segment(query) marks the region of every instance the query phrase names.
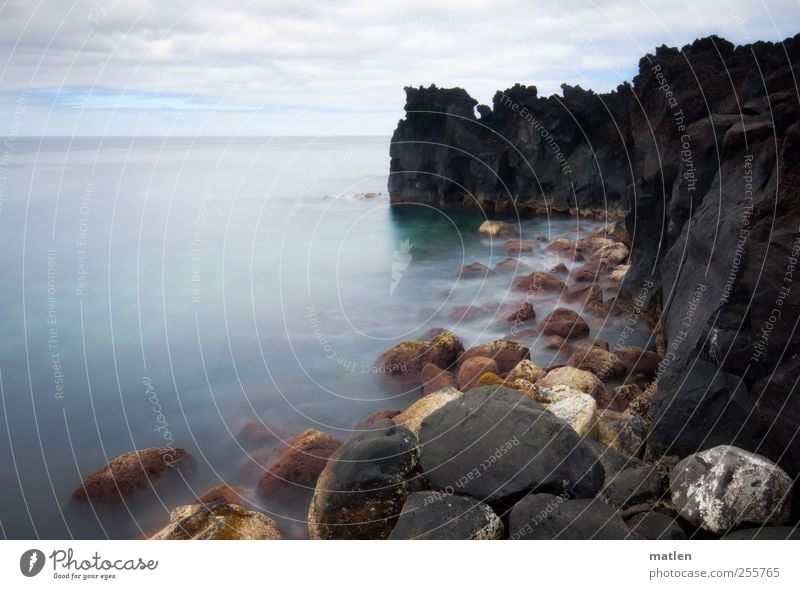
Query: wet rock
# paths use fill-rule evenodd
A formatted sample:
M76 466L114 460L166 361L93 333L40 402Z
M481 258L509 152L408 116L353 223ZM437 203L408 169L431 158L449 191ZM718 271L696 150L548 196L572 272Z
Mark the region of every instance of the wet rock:
M617 356L610 352L599 348L594 348L587 350L574 352L567 361L567 365L591 372L602 381L616 380L624 376L627 369Z
M564 263L558 263L558 264L550 269L549 272L553 274L567 274L569 271L567 267Z
M577 240L576 243L576 247L579 252L586 254L594 254L602 250L607 247L615 245L614 241L608 238L591 235Z
M73 492L72 497L79 500L87 500L104 503L113 503L121 501L137 491L150 488L160 479L168 474L175 474L179 470L192 467L195 461L185 449L165 447L159 448L155 447L131 451L122 454L87 476Z
M497 363L493 359L480 356L473 356L463 361L459 369L457 378L458 388L463 391L465 391L475 386L475 384L482 375L488 372L497 373L498 369Z
M593 439L586 439L585 441L603 466L605 471L605 481L604 486L609 484L616 474L625 469L634 468L647 465L643 461L623 454Z
M267 497L281 491L290 491L296 488L313 488L320 474L325 467L329 458L341 445L341 441L328 434L311 428L297 434L288 440L275 460L260 477L257 484L257 490L260 495Z
M564 420L575 430L577 434L583 437L591 433L594 427L597 415L597 404L594 398L588 395L581 393L582 394L573 395L560 401L550 404L546 409L557 417Z
M557 237L551 241L545 249L545 251L556 254L570 257L577 252L577 245L575 241L564 237Z
M607 227L601 227L594 230L591 235L597 237L605 237L615 242L619 242L629 247L630 247L631 243L630 235L623 221L615 221L607 225Z
M670 479L670 490L673 504L683 518L693 525L718 534L742 525L782 525L788 520L792 479L779 467L768 459L733 446L722 445L685 457L675 468Z
M646 424L642 419L636 416L630 416L609 410L599 411L597 426L597 440L609 447L629 456L638 456L643 447L644 441L647 434Z
M522 379L532 384L537 382L540 378L546 374L545 370L529 360L525 359L516 364L508 373L506 376L506 380L513 381L518 379Z
M479 262L474 262L463 266L457 271L455 276L458 278L484 278L494 275L494 271L483 264Z
M362 419L356 424L355 429L367 429L371 428L380 421L394 418L402 412L398 410L380 410L369 415Z
M569 343L574 351L589 350L593 348L597 348L608 351L609 349L609 344L607 340L595 338L586 338L575 340Z
M388 539L427 539L450 540L484 540L501 539L503 531L503 523L489 506L467 497L430 491L422 491L409 495L397 522Z
M242 486L232 486L224 483L212 487L201 494L192 504L215 504L219 503L237 505L245 507L247 502L245 495L246 491Z
M515 237L519 235L519 231L518 228L510 223L503 221L491 220L487 220L482 223L478 229L478 233L491 237Z
M761 527L738 530L725 535L722 539L725 540L800 540L800 529L796 527L786 527L777 526L773 527Z
M288 433L284 430L265 423L259 420L250 420L244 423L237 434L237 438L241 444L249 448L257 448L275 444L288 437Z
M308 517L310 539L383 539L389 536L409 494L422 489L423 482L418 473L418 449L415 437L405 428L397 426L356 433L335 453L318 480Z
M152 536L152 540L278 540L284 538L275 522L262 513L245 509L239 505L217 503L212 505L189 505L176 508L170 514L170 524Z
M435 411L462 395L461 391L451 388L437 391L427 395L414 403L404 411L394 418L394 422L398 425L404 427L417 437L422 421Z
M442 369L432 363L428 363L423 368L422 372L423 390L423 394L427 395L442 389L453 388L456 386L456 380L454 375L450 372Z
M566 287L565 283L546 272L536 271L528 275L519 277L515 279L512 286L515 290L526 291L531 293L542 292L547 292L558 293L563 291Z
M506 258L494 266L493 270L497 273L507 273L511 272L516 273L522 273L529 270L529 266L516 258Z
M467 359L479 356L493 359L497 365L499 374L506 374L522 360L530 358L530 352L529 348L517 342L507 340L499 339L470 348L462 355L459 361L462 365Z
M592 260L602 260L606 262L609 267L618 265L623 263L627 260L630 253L628 247L621 243L616 242L612 242L601 247L592 254L589 259Z
M642 511L650 509L661 497L662 489L657 470L651 465L623 469L607 479L605 484L599 495L601 499L616 509L621 510L632 508L638 508Z
M658 368L661 358L656 352L651 351L632 346L625 346L614 351L615 354L626 367L629 374L641 374L648 378L653 378Z
M631 531L632 537L637 539L654 540L684 540L688 539L686 534L673 518L661 513L653 511L635 514L630 517L625 519L626 524Z
M538 249L538 243L533 240L512 239L505 242L503 250L506 255L518 255L524 253L532 253Z
M564 293L563 298L567 303L577 303L583 305L587 305L594 302L602 304L603 300L603 291L598 285L591 285L568 290Z
M502 387L474 388L424 420L420 432L420 461L424 472L434 490L453 490L481 501L504 501L522 492L533 490L557 492L579 497L595 496L603 481L603 470L592 452L572 429L564 427L564 422L543 409L539 404L513 390Z
M525 497L512 508L510 518L510 538L516 540L557 540L609 539L616 540L625 539L629 533L627 526L614 509L597 499L570 499L550 494L536 494Z
M654 419L654 408L653 401L656 387L654 385L646 387L642 392L631 399L630 394L641 387L634 385L623 385L615 389L615 395L619 394L624 399L630 399L628 404L627 410L631 415L635 415L643 419L649 428L652 424Z
M538 383L534 385L534 391L533 398L538 402L545 404L550 404L555 403L579 394L585 394L579 389L566 384L557 384L550 386L541 386Z
M406 341L395 345L381 355L376 362L376 371L380 374L405 382L421 384L421 371L426 364L431 363L443 369L447 369L455 365L458 358L463 352L463 344L450 332L445 331L429 341Z
M530 302L525 301L521 304L522 305L506 317L506 321L510 323L520 323L532 320L536 317L535 311Z
M599 282L603 277L605 273L611 266L606 260L596 259L587 262L578 268L572 271L570 275L573 281L578 282Z
M629 269L630 269L630 265L621 264L614 267L611 271L608 277L609 281L616 284L622 282L625 278Z
M599 405L604 407L608 400L606 389L602 382L595 375L588 371L579 369L569 366L551 369L546 375L538 380L536 384L538 389L546 389L551 388L555 385L565 385L591 396L597 401Z
M587 323L575 312L569 309L563 308L558 308L548 315L538 326L543 335L556 335L566 339L574 339L587 337L590 333L590 329Z

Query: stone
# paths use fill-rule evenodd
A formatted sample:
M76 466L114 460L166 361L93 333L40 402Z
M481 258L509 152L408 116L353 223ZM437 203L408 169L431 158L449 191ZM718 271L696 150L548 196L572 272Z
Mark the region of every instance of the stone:
M497 374L498 370L497 363L491 358L480 356L473 356L463 361L459 369L457 377L457 383L460 390L465 391L475 386L475 384L482 375L488 372Z
M556 403L580 394L585 394L579 389L566 384L558 384L544 387L537 384L532 388L534 389L533 398L538 402L544 404L549 404Z
M541 493L527 496L517 503L511 510L509 532L511 540L582 540L591 539L602 540L606 539L617 540L625 539L629 534L629 530L622 519L615 510L597 499L568 499L562 496Z
M629 456L637 456L642 449L647 433L646 423L638 416L630 416L609 410L603 410L598 413L597 431L597 440L609 447Z
M585 306L591 303L597 302L602 304L603 300L603 291L598 285L589 285L567 290L563 295L563 300L569 303L577 303Z
M362 419L356 424L355 429L371 429L377 422L388 419L392 419L402 412L398 410L380 410L369 415Z
M612 268L612 269L608 277L609 281L616 284L621 283L625 278L630 268L630 265L625 264L621 264Z
M580 393L551 404L546 409L557 417L565 421L582 437L590 434L594 428L597 415L597 404L594 398L586 394Z
M422 369L427 363L432 363L440 368L447 370L453 366L464 351L462 343L451 332L445 331L429 341L407 341L394 345L377 359L375 369L377 373L402 381L421 385L421 375Z
M524 253L531 253L537 249L538 249L538 245L536 241L532 240L511 239L504 243L503 250L506 255L518 255Z
M459 361L462 365L469 358L480 356L490 358L496 362L498 369L497 374L506 374L522 360L530 358L530 352L529 348L520 343L509 340L500 339L469 348L461 357Z
M779 466L764 457L730 445L722 445L685 457L675 468L670 478L670 491L673 504L683 518L693 525L719 535L741 525L782 525L788 521L792 480Z
M510 223L503 221L491 220L487 220L482 223L478 229L478 233L491 237L515 237L519 235L519 231L518 228Z
M588 336L590 332L589 325L575 312L569 309L563 308L557 308L544 319L538 326L542 334L548 336L555 335L567 339L573 339L584 338Z
M625 346L614 351L614 353L625 366L630 375L641 374L648 378L653 378L656 374L661 358L656 352L651 351L632 346Z
M567 365L573 367L588 371L598 377L601 381L606 382L622 378L626 372L626 366L621 362L617 356L610 352L601 348L595 347L588 350L580 350L573 353L567 361Z
M687 535L677 523L675 519L664 514L654 511L649 511L641 513L637 513L625 519L625 523L631 531L632 537L637 539L652 540L688 540Z
M463 266L457 271L455 276L458 278L484 278L494 275L494 271L483 264L479 262L474 262Z
M249 420L242 425L236 436L240 443L249 448L257 448L275 444L281 440L288 438L288 433L284 430L265 423L260 420Z
M456 386L456 380L454 375L450 371L444 370L431 363L427 363L422 369L423 394L427 395L442 389L453 388Z
M630 253L628 248L624 243L613 242L603 246L598 249L590 256L589 260L602 260L613 267L621 264L627 260Z
M549 272L553 274L567 274L569 271L566 265L562 262L563 263L559 263L555 266L550 269Z
M510 370L506 376L506 379L510 381L514 381L518 379L522 379L532 384L537 382L539 378L545 375L546 371L542 368L538 366L530 360L524 359L518 363Z
M510 323L520 323L532 320L536 317L535 311L530 302L525 301L514 311L506 317L506 321Z
M257 491L261 496L268 497L280 491L290 491L296 488L313 489L320 474L325 467L329 458L341 445L341 441L326 433L313 429L308 429L290 438L272 463L260 477L257 484Z
M245 496L247 491L242 486L233 486L223 483L208 489L196 498L193 504L213 504L220 503L236 505L246 507L247 500Z
M525 276L521 276L515 279L512 285L513 289L521 291L526 291L533 294L538 292L553 293L558 293L567 288L565 283L546 272L536 271Z
M644 505L648 510L661 498L662 490L661 483L656 469L652 464L638 467L626 468L610 477L606 476L606 482L599 495L602 500L616 509L621 510Z
M529 270L529 266L517 258L506 258L495 265L493 269L496 273L506 273L510 272L515 273L521 273Z
M566 385L581 392L591 396L596 400L599 406L604 407L607 405L608 397L604 384L591 372L568 366L561 367L552 369L545 374L545 376L539 379L536 384L538 389L545 389L553 387L555 385Z
M625 455L593 439L585 439L585 442L594 453L596 457L604 467L605 475L605 481L604 486L607 486L614 476L625 469L641 467L647 465L643 461L633 457Z
M433 490L452 491L472 497L480 501L501 502L526 491L556 492L578 497L593 497L603 483L603 469L592 452L572 429L564 427L564 422L543 409L539 404L511 389L489 386L471 390L425 419L420 430L420 464Z
M384 539L388 537L396 523L408 495L423 488L424 482L419 473L419 450L414 435L406 428L394 426L356 433L335 453L318 480L308 515L309 538L314 539Z
M776 527L763 527L743 529L732 532L723 536L722 540L800 540L800 529L796 527L774 526Z
M424 396L394 418L394 422L398 425L403 426L417 436L422 422L428 416L448 403L461 396L461 392L453 388L438 391Z
M88 475L72 493L74 499L103 503L117 503L138 491L152 487L159 480L169 474L177 474L177 471L190 468L194 465L194 460L184 448L157 447L131 451L122 454Z
M175 508L170 514L170 524L154 534L150 539L155 540L279 540L283 537L276 523L271 519L262 513L248 510L239 505L220 503L209 505L188 505Z
M398 520L389 537L392 540L424 539L433 540L484 540L501 539L504 527L500 519L489 506L468 497L431 491L421 491L409 495Z

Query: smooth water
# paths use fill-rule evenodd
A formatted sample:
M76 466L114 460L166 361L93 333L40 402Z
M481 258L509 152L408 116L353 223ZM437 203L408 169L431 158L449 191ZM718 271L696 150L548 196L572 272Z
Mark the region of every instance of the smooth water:
M3 285L0 291L2 414L0 444L0 525L6 538L130 538L166 523L166 511L221 481L253 487L239 472L248 455L236 440L236 432L248 419L257 419L290 433L313 427L345 439L359 419L381 409L403 409L421 394L388 386L370 370L376 357L393 343L419 336L432 327L452 328L466 346L509 334L510 325L502 319L523 297L508 289L514 274L502 274L483 280L457 280L453 275L461 265L478 260L492 267L504 258L501 240L482 239L476 232L482 217L415 206L391 209L386 193L389 141L383 138L19 139L8 151L0 169L0 225ZM164 445L171 438L198 458L198 467L185 478L117 507L94 507L70 501L70 493L84 476L120 453L136 448ZM565 219L522 221L523 237L585 234L598 224ZM595 335L612 340L621 327L584 314ZM558 261L542 251L519 258L532 269L548 269ZM301 511L266 505L284 526L303 519ZM478 305L484 314L464 321L453 319L454 306ZM565 359L538 347L530 337L534 360L545 363ZM537 300L536 313L541 319L559 301Z

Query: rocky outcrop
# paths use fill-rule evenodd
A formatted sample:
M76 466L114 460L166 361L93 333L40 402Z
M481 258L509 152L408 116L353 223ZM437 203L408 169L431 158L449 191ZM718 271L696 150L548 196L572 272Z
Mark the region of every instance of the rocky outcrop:
M800 331L794 327L800 310L795 267L800 251L798 227L800 178L800 113L794 68L800 59L800 34L779 43L758 42L738 47L718 37L702 38L680 49L662 46L641 59L637 76L605 95L563 84L561 96L540 97L536 87L518 85L496 94L491 105L480 105L462 89L406 88L406 117L398 124L391 146L390 198L393 203L411 202L482 209L485 214L598 214L605 220L618 211L625 215L630 257L624 261L622 247L598 263L630 263L619 284L640 299L639 312L660 307L664 358L658 368L654 423L648 442L653 456L681 456L730 442L776 460L792 476L800 475L800 397L795 390L800 364L792 360L800 348ZM586 258L595 253L574 251Z

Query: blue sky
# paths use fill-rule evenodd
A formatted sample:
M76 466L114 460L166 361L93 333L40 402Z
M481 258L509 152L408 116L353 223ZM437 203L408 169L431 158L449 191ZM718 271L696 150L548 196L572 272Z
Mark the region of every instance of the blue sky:
M495 91L517 83L536 84L543 94L558 92L562 81L605 92L635 74L639 58L659 45L683 45L702 35L719 34L738 44L761 40L778 41L800 32L800 6L797 1L712 0L630 1L553 0L545 3L502 0L340 0L328 2L232 0L225 2L171 0L167 2L116 0L8 0L0 5L0 133L4 135L298 135L389 134L403 114L404 85L462 86L481 102L489 102Z

